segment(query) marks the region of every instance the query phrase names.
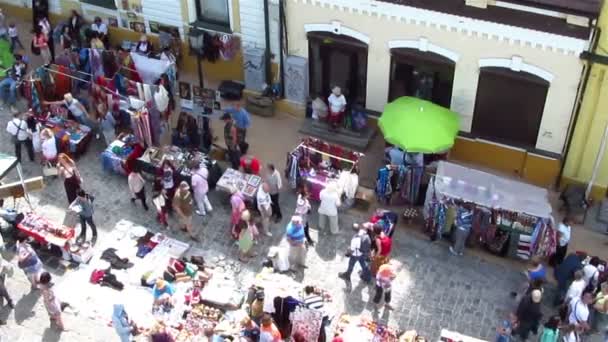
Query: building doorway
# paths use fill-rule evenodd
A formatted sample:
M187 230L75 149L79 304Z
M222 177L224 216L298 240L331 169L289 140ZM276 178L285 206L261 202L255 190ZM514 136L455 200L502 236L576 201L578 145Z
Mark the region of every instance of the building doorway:
M451 103L455 64L452 60L431 52L424 52L416 49L406 48L395 48L391 50L391 65L389 83L389 92L388 101L390 102L401 96L411 96L427 100L442 106L446 108L450 108Z
M480 73L471 133L477 137L483 138L492 141L526 149L535 149L549 86L549 82L537 76L524 72L516 72L509 69L497 67L481 68Z
M347 100L349 109L353 105L364 107L366 103L367 71L367 56L368 52L367 45L353 38L324 32L308 32L309 48L309 86L311 98L320 97L326 99L334 86L339 86Z

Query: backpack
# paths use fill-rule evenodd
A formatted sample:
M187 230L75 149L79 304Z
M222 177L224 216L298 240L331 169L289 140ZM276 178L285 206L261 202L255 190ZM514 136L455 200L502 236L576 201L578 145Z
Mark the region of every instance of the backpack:
M19 124L15 124L15 121L13 120L11 120L11 123L15 126L17 127L17 132L13 135L11 135L11 142L12 140L13 144L17 144L19 142L18 137L19 133L22 129L21 128L21 122L20 120Z

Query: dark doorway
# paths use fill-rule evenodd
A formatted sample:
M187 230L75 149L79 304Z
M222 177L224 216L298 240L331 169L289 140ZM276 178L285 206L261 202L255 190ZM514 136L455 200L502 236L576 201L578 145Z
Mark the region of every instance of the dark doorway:
M318 94L326 100L334 86L339 86L346 98L349 106L356 104L365 107L366 100L367 72L367 45L353 38L321 32L312 32L308 34L309 48L309 71L310 93L313 98Z
M490 140L524 148L535 148L549 86L549 83L543 79L525 72L516 72L505 68L487 67L480 70L479 80L472 126L472 133L476 136Z
M389 84L389 102L401 96L411 96L425 99L442 106L446 108L450 108L454 75L455 63L447 58L431 52L425 52L414 49L404 48L391 49L391 64Z

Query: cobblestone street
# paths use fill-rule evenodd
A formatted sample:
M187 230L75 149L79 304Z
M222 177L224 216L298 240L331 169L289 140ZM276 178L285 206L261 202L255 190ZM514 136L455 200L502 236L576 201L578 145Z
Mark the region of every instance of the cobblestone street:
M374 287L359 283L354 275L351 289L336 274L346 268L346 259L343 254L353 233L351 224L363 220L368 214L351 211L340 216L341 233L337 236L322 235L315 229L316 215L311 218L313 239L318 242L308 253L308 267L303 274L296 275L303 284L315 284L329 290L334 296L333 306L337 313L361 314L375 316L403 329L415 329L435 342L442 328L452 329L472 336L493 340L496 325L513 304L508 293L519 287L524 279L518 270L489 263L475 256L451 257L444 244L433 244L412 235L409 231L400 226L394 236L393 257L403 263L393 290L393 311L374 311L370 302ZM48 317L37 292L29 293L29 285L21 271L17 270L14 277L7 280L9 290L16 303L16 309L12 312L5 307L0 310L0 318L7 320L7 324L0 327L0 341L115 341L117 337L106 321L93 320L77 313L68 313L65 318L69 331L59 334L48 328ZM101 143L94 141L86 154L78 162L87 190L96 196L95 204L96 208L95 220L100 230L100 245L105 236L121 218L157 231L159 227L153 214L131 205L127 191L126 178L104 173L99 160L99 153L102 149ZM198 246L212 255L221 254L236 260L236 250L228 234L229 219L228 196L214 191L210 197L215 209L211 216L203 222L197 217L194 224L200 228L202 241ZM50 180L44 190L33 194L33 206L50 219L62 222L67 204L61 180ZM256 247L260 255L264 255L270 245L282 243L285 222L273 226L274 236ZM260 267L261 257L242 268L239 281L246 287ZM280 199L285 217L294 210L294 195L286 191ZM2 152L13 154L13 147L4 129L0 134ZM41 175L38 164L26 161L23 166L26 176ZM57 259L50 259L46 264L47 268L57 275L56 283L61 283L62 268L57 268ZM5 127L9 114L5 112L0 120L0 127ZM25 209L25 202L18 201L19 208ZM14 171L8 178L16 179ZM71 298L61 298L68 303Z

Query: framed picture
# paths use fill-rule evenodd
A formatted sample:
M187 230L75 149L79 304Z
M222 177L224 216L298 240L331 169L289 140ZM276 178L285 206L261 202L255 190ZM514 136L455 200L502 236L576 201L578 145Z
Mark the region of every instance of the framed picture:
M126 11L130 10L129 1L127 0L123 0L121 1L122 5L122 9Z
M201 97L202 95L202 90L200 86L193 85L193 96L196 97Z
M179 95L181 99L188 100L192 100L192 98L191 87L189 83L183 82L179 82Z
M141 33L146 33L146 30L145 23L141 22L132 21L129 25L130 29L136 32Z
M121 25L119 26L126 28L130 25L128 25L128 20L125 18L121 18L120 21Z
M115 17L109 17L107 18L108 22L108 25L111 27L118 27L118 19Z
M155 34L159 34L161 32L165 32L171 34L174 38L179 39L180 39L180 37L179 28L173 26L165 25L155 21L149 21L150 32Z

